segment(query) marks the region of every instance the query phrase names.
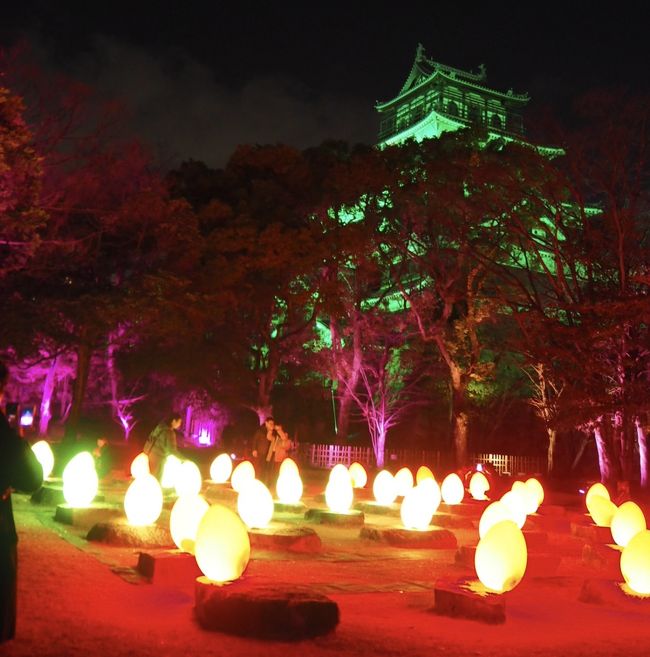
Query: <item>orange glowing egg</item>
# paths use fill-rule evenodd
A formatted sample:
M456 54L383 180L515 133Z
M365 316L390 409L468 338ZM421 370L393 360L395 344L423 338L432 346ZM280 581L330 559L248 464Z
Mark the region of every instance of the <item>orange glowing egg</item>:
M492 526L480 540L477 546L475 554L475 568L478 578L488 589L500 593L512 590L521 580L524 576L527 564L527 546L521 529L511 520L504 520Z
M403 496L414 486L414 479L412 473L408 467L402 467L394 476L397 492L397 496Z
M250 461L242 461L234 469L230 479L232 488L237 492L239 492L246 481L255 479L255 469L253 465Z
M349 472L352 479L352 484L354 488L364 488L367 483L367 474L365 469L362 464L355 462L350 465Z
M624 548L634 536L641 531L647 530L646 521L643 511L637 504L631 501L622 504L615 512L611 522L611 528L612 536L616 544Z
M525 501L521 495L516 492L511 490L504 494L501 499L501 502L507 506L511 515L511 519L516 523L519 528L523 527L526 521L526 510Z
M387 506L393 503L397 496L397 486L393 475L387 470L381 470L376 476L373 483L373 493L378 504Z
M141 474L132 481L127 489L124 499L124 508L129 524L135 526L144 526L154 524L159 517L161 513L163 505L163 494L162 489L157 479L152 474Z
M203 496L199 495L180 496L173 505L170 516L170 532L176 546L181 550L190 554L194 554L196 537L199 525L204 515L209 508L209 505Z
M629 588L636 593L642 595L650 595L650 530L644 530L637 533L622 550L620 561L620 566L621 572Z
M515 481L512 486L511 491L520 498L525 515L528 515L536 512L538 504L537 503L537 493L521 481Z
M215 457L210 466L210 477L213 482L221 484L222 483L226 483L230 477L233 469L232 460L229 454L223 453Z
M455 473L451 473L444 478L441 487L441 493L443 501L448 505L456 505L461 503L464 497L465 490L461 478Z
M591 501L595 496L599 496L609 500L611 499L609 493L607 489L603 484L599 483L594 483L589 489L586 494L585 499L585 503L588 511L591 516L591 511L590 507Z
M617 506L610 500L595 494L590 500L591 517L596 525L604 527L610 527L615 514L617 510Z
M469 489L471 497L476 500L486 500L487 498L486 493L490 488L489 482L486 476L481 472L474 472L470 478Z
M495 501L488 505L483 512L479 521L479 534L480 538L484 537L491 527L500 522L506 520L514 521L512 513L509 507L502 501Z
M429 467L423 465L418 468L416 475L416 483L419 484L425 479L430 478L435 480L435 476Z

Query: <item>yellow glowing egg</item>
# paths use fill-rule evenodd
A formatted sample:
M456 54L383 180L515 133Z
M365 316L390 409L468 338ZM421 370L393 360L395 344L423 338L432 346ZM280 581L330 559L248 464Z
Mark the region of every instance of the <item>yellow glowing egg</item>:
M525 573L527 562L527 546L521 529L511 520L504 520L492 526L480 540L477 546L475 554L475 567L478 578L488 589L499 593L509 591L519 584Z
M650 595L650 530L642 530L635 535L622 550L620 561L620 566L621 572L629 588L635 592L642 595Z
M44 440L41 440L33 444L31 448L42 467L43 473L43 479L47 479L50 475L54 466L54 455L48 442Z
M150 474L150 468L149 459L148 455L142 452L135 457L131 463L130 470L131 476L134 478Z
M501 499L501 502L507 506L510 512L512 520L516 523L519 528L523 527L526 521L526 512L525 499L518 493L511 490L504 494Z
M223 453L217 456L212 462L210 468L210 477L213 482L218 483L226 483L232 474L233 469L232 460L229 454Z
M615 512L611 522L611 528L612 536L616 544L620 546L625 547L634 536L647 528L646 521L644 514L640 507L634 502L629 501L622 504Z
M544 490L542 484L535 478L529 478L525 483L526 486L531 494L533 495L536 502L536 509L530 513L535 513L544 500Z
M192 495L196 495L200 493L202 485L202 479L200 471L197 465L193 462L188 460L181 463L176 472L175 487L176 494L179 496Z
M537 494L522 481L515 481L512 486L511 491L519 497L521 501L523 509L526 515L528 515L536 512L538 504L537 503Z
M595 495L590 500L591 517L596 525L604 527L610 527L614 516L617 510L617 507L611 500Z
M163 503L163 496L162 489L157 479L151 474L138 475L139 476L132 481L127 489L124 499L124 508L129 524L136 526L143 526L155 523L161 514Z
M349 472L352 480L352 484L354 488L362 488L366 486L367 482L367 474L365 469L362 464L355 462L350 465Z
M410 489L405 495L400 508L400 514L402 522L405 528L409 529L422 531L428 528L439 503L439 497L437 505L433 491L433 487L428 486L426 481Z
M303 494L303 484L298 471L287 467L284 471L280 470L276 485L276 491L279 501L285 504L298 504Z
M394 478L397 492L397 496L403 496L414 486L414 479L412 473L408 467L403 467L396 473Z
M232 488L237 492L240 492L244 484L248 481L255 479L255 470L253 464L249 461L243 461L235 467L230 480Z
M98 486L98 477L95 468L94 460L92 456L89 452L81 452L71 459L64 469L62 477L63 479L63 491L64 497L69 506L77 508L87 507L93 500L97 494Z
M471 497L476 500L486 500L487 498L486 493L490 488L489 482L486 476L481 472L474 472L470 478L469 489Z
M336 464L330 472L329 477L329 482L338 478L346 479L350 479L350 475L347 467L343 464Z
M336 513L348 513L353 501L353 491L351 479L346 468L346 476L341 475L330 478L325 491L326 504L330 510Z
M161 481L161 488L166 489L175 488L177 476L181 465L181 460L173 454L170 454L165 460L162 472Z
M210 579L217 582L224 582L236 580L242 575L250 559L250 541L246 526L237 514L222 505L214 504L205 513L199 524L196 535L195 550L196 561L203 574Z
M587 492L585 498L585 503L588 511L591 516L591 501L595 496L599 496L609 500L611 499L609 493L607 489L604 485L600 483L596 483L591 486Z
M487 506L483 512L479 521L479 535L482 539L493 525L506 520L514 521L512 513L509 507L501 501L495 501Z
M271 493L264 483L256 479L245 481L238 496L237 505L237 509L240 516L246 525L250 528L262 528L267 527L273 517L274 505Z
M176 500L170 514L170 532L176 546L181 550L194 555L196 536L200 522L209 508L209 504L202 495L189 495L180 497Z
M436 480L433 473L429 467L422 465L417 469L415 480L416 480L416 484L420 484L423 480L428 478Z
M397 486L393 475L388 470L381 470L376 476L373 483L373 493L378 504L383 505L389 505L393 503L397 496Z
M455 473L451 473L445 477L441 485L441 493L444 503L450 505L456 505L462 502L465 492L463 483L460 477Z
M299 472L298 466L294 460L288 457L282 461L279 470L279 475L283 474L286 471L292 471L298 474Z
M418 485L428 497L431 502L434 514L437 511L442 499L440 486L434 478L425 478Z

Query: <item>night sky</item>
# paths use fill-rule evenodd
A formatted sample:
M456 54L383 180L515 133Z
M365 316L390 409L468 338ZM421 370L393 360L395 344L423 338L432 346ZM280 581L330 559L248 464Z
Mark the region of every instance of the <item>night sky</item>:
M456 67L474 70L484 62L491 86L529 93L537 104L558 104L591 87L621 85L637 92L648 92L650 51L644 2L595 3L591 2L562 3L450 2L235 2L79 3L42 1L3 5L0 41L6 47L22 37L48 70L59 70L91 84L105 97L121 99L130 109L133 127L169 165L191 157L222 166L237 143L287 143L301 147L317 144L329 137L373 143L377 132L373 103L393 97L408 75L418 42L422 42L430 58Z

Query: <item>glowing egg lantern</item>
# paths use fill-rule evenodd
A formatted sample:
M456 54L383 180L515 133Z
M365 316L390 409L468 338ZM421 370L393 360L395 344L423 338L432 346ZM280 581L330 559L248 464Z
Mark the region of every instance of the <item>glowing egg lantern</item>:
M650 530L644 530L637 533L628 543L623 549L621 554L620 565L621 572L629 588L636 593L642 595L650 595Z
M197 465L193 462L188 460L181 463L176 472L175 489L176 493L179 497L186 495L195 495L199 494L202 486L202 479L200 471Z
M511 490L504 494L501 499L501 502L507 506L510 512L512 520L516 523L519 528L523 527L526 521L526 512L525 499L518 493Z
M161 488L166 489L175 488L177 475L182 462L180 459L173 454L170 454L165 460L162 472L161 481Z
M47 479L50 475L54 466L54 456L51 448L48 442L44 440L41 440L33 444L31 448L42 467L43 473L43 479Z
M445 477L441 485L441 493L444 503L450 505L456 505L462 502L465 492L463 483L460 477L455 473L451 473Z
M341 464L336 464L330 472L329 477L329 481L331 481L338 478L349 479L350 475L348 469L345 465Z
M611 499L609 493L607 489L604 485L600 483L596 483L591 486L587 492L585 497L585 501L588 512L591 514L591 508L590 510L591 501L594 497L599 496L609 500Z
M267 527L273 516L274 505L271 493L264 483L256 479L245 481L238 496L237 509L240 517L249 528L262 528Z
M437 505L434 494L432 496L432 488L423 483L410 489L405 495L400 508L400 514L403 525L407 529L422 531L426 530L429 526L432 518L439 503L439 497Z
M522 507L526 515L528 515L536 512L538 506L536 493L523 482L521 481L514 481L511 491L519 497L522 504Z
M610 527L615 514L617 510L617 506L610 500L595 494L590 500L590 511L592 519L596 525L604 527Z
M408 467L402 467L394 476L397 492L397 496L404 496L412 487L413 489L414 481L413 475Z
M276 485L276 491L279 501L285 504L298 504L303 494L303 484L298 471L287 467L284 471L280 470Z
M535 513L544 500L544 490L542 484L535 478L530 478L524 483L530 493L534 498L536 502L536 507L534 511L531 511L531 513Z
M629 501L622 504L616 511L611 522L611 528L612 536L616 544L624 548L634 536L647 528L645 516L640 508L636 503Z
M148 455L142 452L135 457L131 463L130 470L131 475L134 479L142 476L150 474L150 468L149 459Z
M81 452L72 458L63 470L63 491L64 497L69 506L77 508L87 507L93 500L97 494L98 486L98 477L95 468L94 460L92 456L89 452Z
M388 470L381 470L376 476L373 483L373 493L378 504L387 506L393 503L397 496L397 486L393 475Z
M476 500L487 500L486 492L491 488L489 482L486 476L481 472L474 472L470 478L469 489L471 497Z
M418 468L415 479L416 484L420 484L423 480L428 478L436 480L433 473L429 467L423 465Z
M355 462L350 465L349 471L352 482L353 488L362 488L366 486L367 482L367 474L365 469L362 464Z
M124 508L129 524L136 526L141 526L150 525L156 522L161 513L163 505L163 494L162 489L157 479L152 474L145 474L139 476L132 481L127 489L124 499Z
M292 471L298 474L299 472L298 466L293 459L287 457L281 462L279 470L279 475L283 474L286 471Z
M242 461L234 469L230 479L232 488L237 492L240 492L244 484L248 481L255 479L255 470L253 464L249 461Z
M346 468L345 476L342 474L330 478L325 491L325 497L328 508L335 513L348 513L353 501L353 491L351 478Z
M214 504L205 513L199 524L196 535L195 550L196 561L203 574L210 579L217 582L226 582L238 579L244 571L250 559L250 541L246 526L238 515L225 506Z
M179 497L172 508L170 516L170 532L176 546L181 550L194 555L196 536L200 522L210 506L203 496L199 495L188 495Z
M480 540L477 546L475 554L475 567L478 578L488 589L500 593L512 590L521 580L524 576L527 564L527 546L521 529L511 520L504 520L492 526Z
M502 501L495 501L487 506L483 512L479 521L479 537L482 538L486 535L490 528L496 524L505 520L510 520L514 522L513 516L509 507Z
M223 453L217 456L212 462L210 468L210 477L213 482L218 483L226 483L232 474L233 469L232 460L229 454Z

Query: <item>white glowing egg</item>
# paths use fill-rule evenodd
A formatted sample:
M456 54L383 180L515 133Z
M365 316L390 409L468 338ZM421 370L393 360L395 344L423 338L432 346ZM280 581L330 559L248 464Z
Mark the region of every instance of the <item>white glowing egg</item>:
M217 582L226 582L238 579L244 571L250 559L250 540L246 526L238 515L225 506L214 504L205 513L199 524L196 535L195 552L197 564L206 577Z
M209 508L209 504L202 495L190 495L180 497L175 501L170 514L170 532L176 546L181 550L190 554L194 554L196 537L199 525L204 515Z
M161 479L161 487L164 489L168 489L175 488L177 476L181 465L181 460L173 454L171 454L166 457L163 467Z
M489 482L486 476L481 472L478 471L473 473L470 479L469 486L470 495L476 500L487 500L486 492L491 488Z
M396 473L394 478L397 492L397 496L403 496L414 486L414 479L412 473L408 467L403 467Z
M349 472L352 480L352 484L354 488L363 488L366 486L368 477L365 469L362 464L355 462L350 465Z
M221 484L226 483L232 474L233 468L232 460L229 454L223 453L216 456L212 462L210 468L210 477L213 482Z
M479 521L479 534L480 538L484 537L491 527L500 522L506 520L514 521L512 513L509 507L501 501L495 501L488 505L484 510Z
M525 501L520 494L512 490L505 493L501 498L501 502L507 506L510 512L512 520L516 523L519 528L523 527L526 521L526 510Z
M610 527L615 514L617 510L617 506L610 500L595 494L590 500L591 517L596 525L604 527Z
M253 465L250 461L243 461L235 467L230 479L231 486L236 492L240 492L244 484L248 481L255 479L255 469Z
M163 505L163 496L162 489L157 479L152 474L141 474L132 481L128 487L124 499L124 507L128 522L134 526L144 526L154 524L159 517L161 513Z
M522 481L515 481L512 486L511 491L519 497L521 501L523 509L526 515L528 515L536 512L537 508L537 494Z
M239 493L237 503L237 509L240 516L246 525L250 528L262 528L267 527L273 517L274 505L271 493L264 483L256 479L245 481Z
M148 455L143 452L141 452L132 460L130 468L131 477L136 478L146 475L150 474L150 466L149 459Z
M420 484L424 479L430 478L435 480L435 476L429 467L425 465L421 465L418 469L416 473L416 477L415 478L416 484Z
M64 469L62 477L63 479L63 491L64 497L69 506L77 508L84 508L91 504L97 493L98 487L98 478L93 457L89 452L81 452L72 458Z
M176 493L179 497L187 495L199 495L202 485L202 479L200 471L198 467L194 462L188 460L182 462L178 468L176 473L175 488Z
M631 500L622 504L615 512L611 522L611 528L612 536L616 544L624 548L634 536L641 531L646 530L647 526L644 514L640 507Z
M428 497L430 499L434 513L437 511L442 500L441 489L437 481L432 478L425 478L418 485Z
M525 573L527 562L527 546L521 529L511 520L504 520L492 526L480 540L477 546L475 554L475 567L478 578L488 589L500 593L509 591L519 584Z
M303 485L302 480L298 471L291 468L280 471L276 484L276 493L280 502L284 504L299 504L303 493Z
M33 444L31 448L42 467L43 473L43 479L47 479L50 475L54 466L54 455L48 442L44 440L40 440Z
M283 474L286 471L292 471L298 474L299 472L298 466L294 460L288 457L281 462L279 470L279 475Z
M347 467L343 464L336 464L330 472L329 477L329 482L338 478L342 478L344 480L350 478L350 474Z
M393 475L388 470L381 470L376 476L373 483L373 493L378 504L387 506L393 503L397 496L397 486Z
M591 501L595 496L599 496L609 500L611 499L609 493L607 489L603 484L599 483L595 483L590 487L585 496L585 503L588 511L591 516L591 508L590 510Z
M326 503L329 509L336 513L349 513L353 500L353 491L351 479L346 469L345 476L340 475L330 479L326 487L325 494Z
M429 527L432 518L438 506L435 501L435 497L432 493L433 489L424 482L410 489L405 495L400 508L400 514L402 523L406 529L424 531Z
M530 478L524 482L529 491L534 497L536 502L536 509L530 513L535 513L544 500L544 490L542 484L535 478Z
M635 535L622 550L620 561L620 566L621 572L629 588L641 595L650 595L650 530L642 530Z
M441 485L441 493L443 501L448 505L456 505L462 502L465 493L463 482L457 473L451 473L445 477Z

